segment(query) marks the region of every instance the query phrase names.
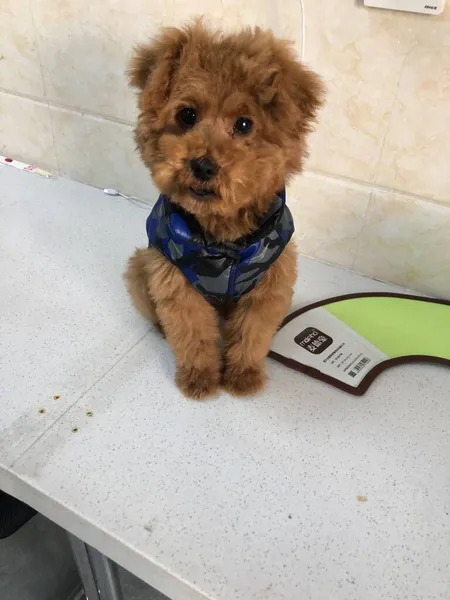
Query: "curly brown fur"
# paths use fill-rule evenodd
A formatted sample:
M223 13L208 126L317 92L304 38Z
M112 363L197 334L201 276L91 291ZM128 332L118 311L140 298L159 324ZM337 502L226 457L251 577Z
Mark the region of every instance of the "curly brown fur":
M259 29L246 29L234 35L210 32L200 21L183 29L165 29L154 43L139 46L129 68L130 84L138 89L139 116L135 136L139 152L160 191L195 216L200 225L219 241L234 241L255 230L262 215L266 213L275 195L301 167L306 151L306 138L322 101L323 89L320 79L296 60L290 45ZM180 271L155 250L138 250L130 260L126 276L129 291L137 308L144 316L162 328L174 351L177 367L177 384L188 397L199 398L215 393L220 385L233 394L248 395L261 389L265 380L264 362L272 338L289 307L296 276L296 253L292 242L253 291L243 297L227 316L224 330L225 353L219 351L220 332L218 312L192 288ZM189 166L190 160L206 156L217 165L217 173L209 182L201 182L195 178ZM195 125L189 129L178 119L182 108L194 108L197 114ZM236 131L235 123L241 117L252 120L253 128L246 136ZM205 199L198 196L201 192L209 194Z

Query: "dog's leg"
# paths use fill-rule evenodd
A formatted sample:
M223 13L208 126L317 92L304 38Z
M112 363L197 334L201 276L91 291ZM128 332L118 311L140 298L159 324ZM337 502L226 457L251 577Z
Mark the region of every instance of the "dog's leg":
M215 310L188 282L181 272L160 255L156 255L152 263L150 286L150 292L155 305L156 313L166 337L174 352L177 369L176 378L177 385L187 397L198 399L213 395L218 389L220 384L221 360L219 345L220 334L218 317Z
M270 269L255 289L240 300L237 306L226 321L225 330L226 351L223 387L233 395L244 396L253 394L259 391L264 385L266 377L265 368L265 359L268 353L271 341L287 312L291 303L294 283L296 278L296 252L292 243Z
M156 314L155 305L150 295L151 265L155 254L154 250L138 249L129 260L124 276L128 291L138 312L146 319L153 323L157 327L162 330Z

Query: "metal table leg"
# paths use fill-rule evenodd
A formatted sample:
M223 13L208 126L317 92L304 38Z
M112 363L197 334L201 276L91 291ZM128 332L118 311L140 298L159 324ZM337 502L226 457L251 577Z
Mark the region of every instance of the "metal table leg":
M105 556L73 535L68 534L69 540L72 550L77 568L86 594L87 600L123 600L123 598L118 573L118 568L116 564Z
M93 548L88 546L88 551L93 569L95 578L97 583L97 589L99 590L100 600L123 600L117 564Z
M88 552L88 546L78 538L68 533L68 536L75 562L88 600L100 600L96 582L92 568Z

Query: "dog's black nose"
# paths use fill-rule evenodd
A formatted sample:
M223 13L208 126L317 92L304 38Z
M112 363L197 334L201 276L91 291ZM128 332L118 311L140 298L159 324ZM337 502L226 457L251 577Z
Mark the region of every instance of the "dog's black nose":
M216 174L218 170L218 165L211 160L207 156L202 158L196 158L191 160L190 163L191 170L196 179L200 180L205 182L211 180Z

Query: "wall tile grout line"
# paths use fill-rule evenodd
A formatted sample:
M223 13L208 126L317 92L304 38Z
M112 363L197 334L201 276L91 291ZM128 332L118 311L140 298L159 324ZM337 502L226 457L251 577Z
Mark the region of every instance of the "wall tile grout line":
M316 257L306 253L299 251L298 255L307 259L312 259L318 262L343 271L351 272L381 283L385 285L393 285L398 287L400 293L405 293L411 295L424 295L437 298L437 296L427 292L422 292L417 289L399 284L394 281L377 277L369 276L362 271L349 266L344 266L329 259L329 260Z
M0 93L6 94L24 99L48 106L50 109L55 108L70 112L73 112L81 116L87 116L98 120L107 121L130 127L134 126L134 123L125 119L121 119L113 116L108 115L108 116L97 113L81 108L56 102L28 94L11 90L0 86Z
M47 95L47 91L43 70L41 57L39 45L37 32L35 23L32 0L28 0L29 10L31 18L34 36L36 48L37 55L39 63L40 74L42 82L44 93L44 97L48 96Z
M361 180L353 179L349 177L307 168L303 173L311 175L344 185L358 187L372 192L377 191L383 193L394 193L403 198L427 203L450 209L450 199L447 201L414 194L392 187L383 186ZM52 109L58 109L63 111L72 112L80 116L89 118L100 121L113 123L125 126L131 128L134 124L130 121L110 116L106 116L76 107L50 101L35 96L14 91L0 87L0 94L8 95L25 99L48 107L50 111L50 115L55 155L58 167L58 174L61 174L55 136L53 128Z
M49 110L49 115L51 132L53 140L54 150L56 160L57 168L57 174L61 176L61 170L59 156L58 146L56 141L56 137L54 127L54 123L52 111L50 110L50 106L48 106Z
M393 116L399 93L400 85L402 76L406 62L408 58L411 54L417 45L417 41L405 54L400 68L395 90L394 96L388 120L384 134L382 138L380 146L380 150L378 158L377 166L372 183L375 185L378 178L385 144L391 125Z
M355 270L355 266L357 262L359 254L361 242L361 236L362 236L367 224L369 211L372 203L374 193L375 189L372 189L361 223L361 227L358 234L356 242L356 247L354 259L351 268L353 270Z
M35 22L33 8L33 1L29 0L29 7L35 40L36 48L39 64L40 72L44 93L44 97L48 96L47 95L47 91L44 74L37 32ZM56 161L57 175L61 173L59 157L54 128L53 124L53 120L50 108L48 101L44 102L46 103L48 110L48 117L50 121L50 125L52 138L53 142L53 149Z
M343 184L346 184L353 187L359 187L366 190L382 192L383 193L393 193L406 199L420 201L450 209L450 197L448 201L431 198L414 194L398 189L371 183L360 180L353 179L348 177L320 171L316 169L305 169L304 173L309 174Z

